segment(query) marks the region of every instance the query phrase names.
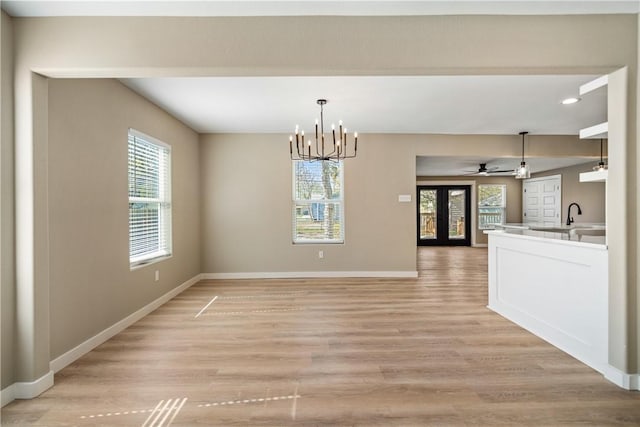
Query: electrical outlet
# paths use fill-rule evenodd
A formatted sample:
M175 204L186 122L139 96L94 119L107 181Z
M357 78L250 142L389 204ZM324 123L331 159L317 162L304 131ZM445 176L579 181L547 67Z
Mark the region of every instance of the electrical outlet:
M155 273L155 281L159 281L160 277L160 275L159 270L156 270Z
M322 250L321 249L318 253L318 257L321 259L325 258L324 257L324 254Z

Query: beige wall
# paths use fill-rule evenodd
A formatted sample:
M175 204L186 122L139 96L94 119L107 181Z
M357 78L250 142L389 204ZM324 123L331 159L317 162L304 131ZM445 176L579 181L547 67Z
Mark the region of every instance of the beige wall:
M1 56L0 61L0 109L1 113L0 158L0 197L1 201L0 220L0 277L1 327L1 388L5 388L14 382L14 351L15 306L14 231L14 203L13 132L13 107L13 25L10 17L2 12L0 27Z
M46 118L41 116L41 105L46 103L46 93L33 71L49 76L159 76L246 75L425 75L448 74L552 74L609 72L625 65L629 65L628 110L628 138L621 139L622 148L610 158L612 164L628 152L633 160L636 153L636 97L638 41L638 19L635 15L585 16L436 16L412 17L149 18L31 18L15 20L16 84L15 125L16 141L16 184L22 195L16 200L17 280L19 289L27 289L33 298L21 297L17 303L18 314L29 321L17 335L27 344L19 348L19 381L34 381L47 373L48 347L37 344L36 334L48 334L49 323L39 314L38 305L48 305L49 293L46 235L39 224L48 223L48 210L35 209L41 204L46 206L47 182L37 171L47 151ZM610 241L611 247L620 248L617 269L630 273L620 278L620 290L638 286L632 270L635 263L627 260L627 247L632 251L638 239L634 218L625 211L618 216L626 218ZM415 155L430 155L431 147L426 144L392 152L394 166L401 174L391 177L395 191L410 192L415 186ZM628 173L613 176L611 184L620 189L624 203L610 206L609 215L637 203L637 162L631 161ZM627 373L637 344L636 339L617 336L612 341L612 363ZM611 311L610 323L617 328L636 319L621 312ZM362 184L360 197L374 193ZM410 223L414 213L412 206L404 215ZM385 201L375 199L364 206L372 207ZM626 304L630 290L619 299ZM413 236L415 224L406 233ZM440 138L423 137L420 141Z
M200 247L200 196L198 162L199 150L197 133L113 79L51 79L49 83L49 202L50 258L50 313L51 359L55 358L124 318L184 282L200 273L199 251ZM172 217L173 255L170 259L130 271L128 252L128 218L127 131L130 127L156 137L172 147ZM160 270L160 281L154 282L154 270Z
M511 176L490 176L486 177L478 176L468 176L464 177L450 176L435 177L425 176L420 176L416 179L419 185L421 182L442 181L456 182L457 181L474 182L476 192L475 199L477 204L478 198L478 186L483 184L506 185L506 200L507 204L506 211L506 222L511 223L517 223L521 222L522 206L522 182ZM477 205L476 207L476 214L475 230L471 230L475 233L475 245L484 245L488 243L488 237L482 230L478 229L477 212Z
M579 180L579 174L583 172L591 172L599 160L595 160L588 163L569 167L551 170L545 172L532 175L532 178L536 178L554 175L562 175L562 223L566 222L567 214L567 210L570 203L575 202L579 204L582 211L582 215L577 215L577 210L574 206L572 209L572 215L576 223L601 223L605 222L605 209L606 195L604 183L581 183Z
M345 243L326 245L292 245L292 164L288 155L288 135L268 134L202 135L201 158L201 171L203 191L203 272L208 273L235 273L315 271L401 271L416 272L416 262L413 211L415 204L398 202L398 194L414 194L414 169L406 167L413 149L411 144L397 144L392 136L385 138L360 137L358 158L345 161ZM324 250L324 259L319 259L318 250Z

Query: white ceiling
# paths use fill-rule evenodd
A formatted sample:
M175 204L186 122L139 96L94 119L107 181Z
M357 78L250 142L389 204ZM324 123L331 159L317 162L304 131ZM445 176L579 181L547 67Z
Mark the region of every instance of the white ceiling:
M400 77L230 77L121 79L123 83L169 112L197 131L203 133L249 132L268 133L291 133L296 125L310 132L320 113L316 100L323 97L328 100L325 110L325 129L342 119L349 130L365 133L515 134L524 129L533 134L577 134L580 129L606 120L606 91L598 91L574 105L561 105L560 101L566 97L578 95L578 87L596 76L434 76Z
M640 9L640 2L636 0L498 0L491 1L473 0L386 0L343 0L337 1L315 0L166 0L159 1L145 0L2 0L2 8L13 16L253 16L356 15L360 16L383 15L452 15L489 14L498 15L628 13L638 13Z

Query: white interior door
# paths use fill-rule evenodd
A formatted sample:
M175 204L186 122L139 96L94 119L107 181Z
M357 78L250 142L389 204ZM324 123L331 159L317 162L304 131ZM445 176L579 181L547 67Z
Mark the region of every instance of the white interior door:
M555 226L561 225L561 174L545 177L528 179L523 181L523 223L534 223L542 225Z

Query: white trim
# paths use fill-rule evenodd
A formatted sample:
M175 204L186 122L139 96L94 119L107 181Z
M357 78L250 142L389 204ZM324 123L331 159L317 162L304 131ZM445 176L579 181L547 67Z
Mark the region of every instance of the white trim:
M584 84L579 87L579 94L582 96L587 94L597 89L608 85L608 75L603 75L589 82Z
M150 135L144 133L133 128L128 128L128 133L134 136L134 137L142 139L146 141L160 146L171 151L171 145L161 140Z
M486 243L477 243L473 245L472 246L472 247L477 248L487 248L488 246L488 244Z
M174 297L202 279L202 275L200 274L190 279L118 322L58 357L50 362L50 369L54 372L58 372L82 356L136 322L162 305Z
M390 278L418 278L418 271L300 271L298 272L252 272L230 273L204 273L200 276L202 280L212 280L223 279L227 280L236 279L273 279L296 278Z
M625 373L614 367L608 364L605 368L603 373L606 379L624 389L629 390L640 390L640 374L631 374Z
M16 399L31 399L36 397L54 385L54 373L51 369L49 372L36 380L31 382L17 382L12 384L0 392L0 396L1 406L3 407Z
M591 126L587 128L581 129L579 131L579 139L589 139L608 138L608 122L604 122L596 125Z

